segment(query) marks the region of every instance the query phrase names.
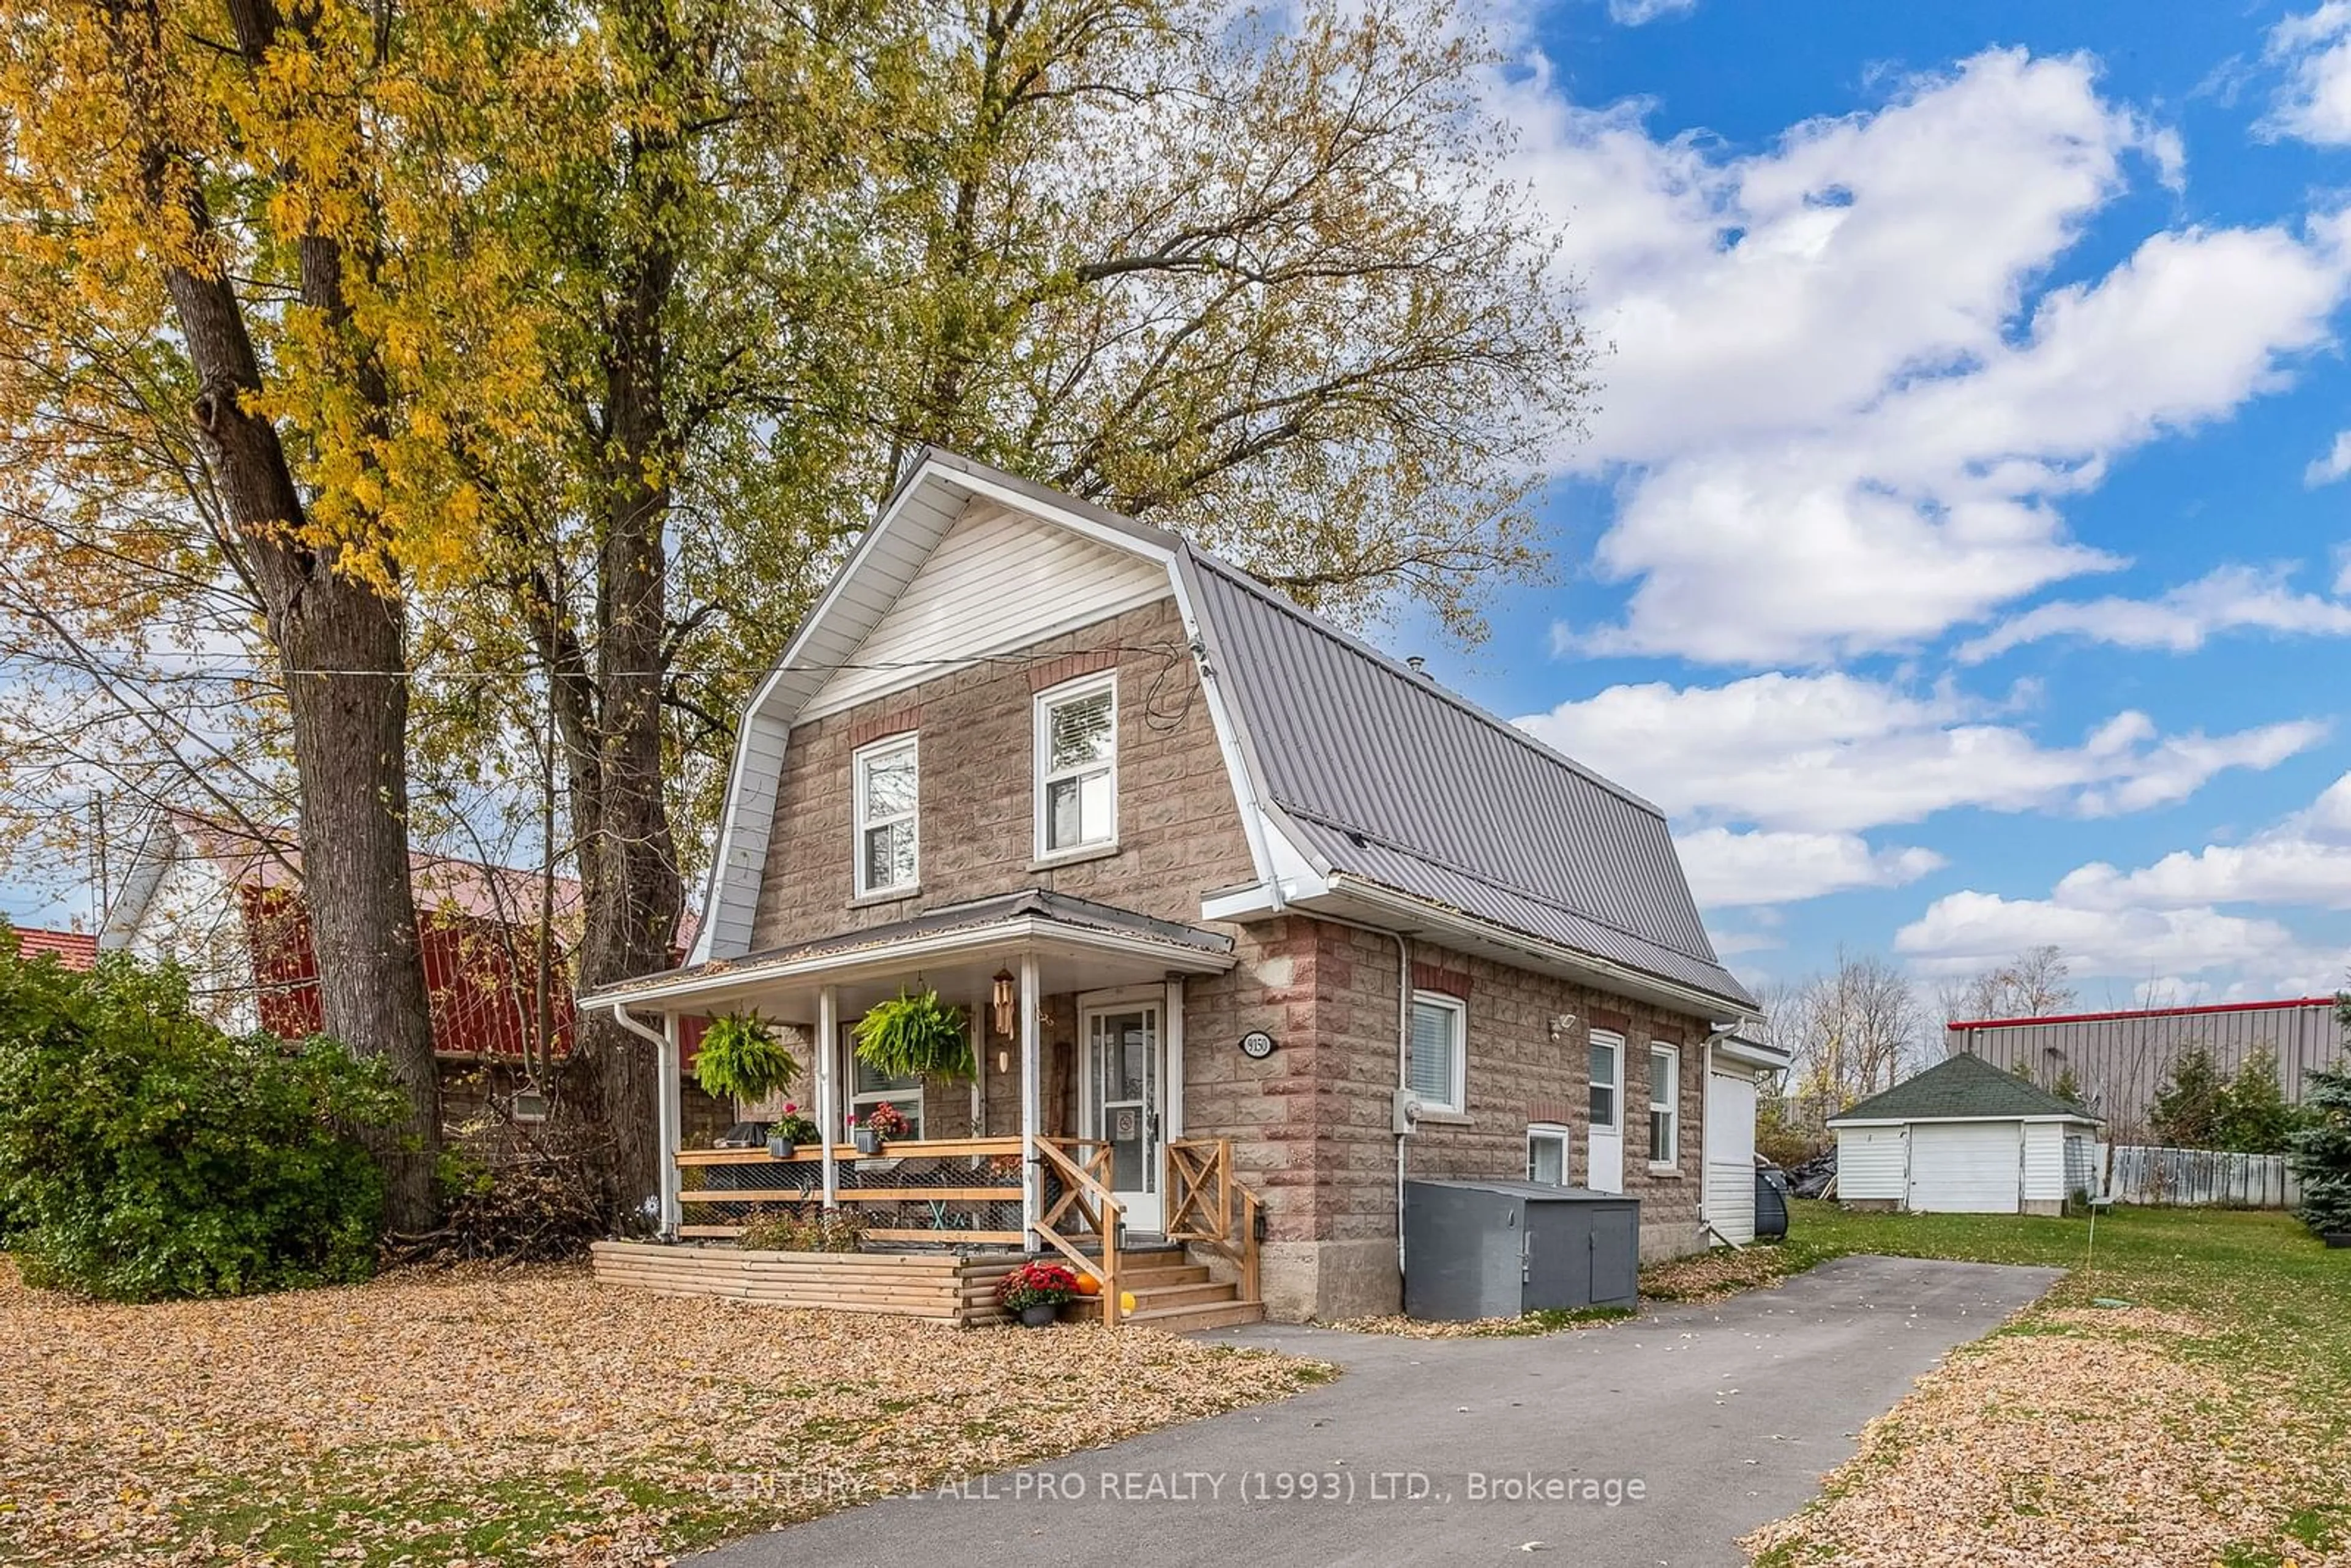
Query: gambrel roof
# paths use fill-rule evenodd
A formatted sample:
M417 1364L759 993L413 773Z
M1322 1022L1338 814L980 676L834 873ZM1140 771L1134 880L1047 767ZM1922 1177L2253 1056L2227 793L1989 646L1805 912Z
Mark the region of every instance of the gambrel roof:
M1173 535L972 461L933 449L919 457L747 708L739 737L697 961L747 953L789 731L834 673L854 664L861 646L974 500L996 502L1120 550L1162 570L1186 623L1259 878L1276 908L1349 896L1404 900L1398 928L1414 928L1419 909L1586 959L1601 976L1648 977L1688 1006L1751 1011L1755 999L1717 960L1660 810Z

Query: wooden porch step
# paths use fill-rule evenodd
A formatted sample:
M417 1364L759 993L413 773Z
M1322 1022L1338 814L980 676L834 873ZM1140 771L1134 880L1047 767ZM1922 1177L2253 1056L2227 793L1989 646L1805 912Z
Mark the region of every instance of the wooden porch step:
M1203 1264L1172 1264L1140 1268L1121 1268L1120 1274L1121 1287L1137 1291L1159 1287L1194 1284L1207 1281L1211 1271Z
M1122 1321L1126 1323L1180 1333L1249 1324L1264 1321L1263 1302L1231 1300L1197 1305L1143 1310L1138 1299L1138 1311Z
M1237 1288L1231 1283L1204 1280L1198 1281L1148 1285L1135 1284L1126 1288L1135 1298L1137 1313L1163 1309L1232 1301L1238 1299Z

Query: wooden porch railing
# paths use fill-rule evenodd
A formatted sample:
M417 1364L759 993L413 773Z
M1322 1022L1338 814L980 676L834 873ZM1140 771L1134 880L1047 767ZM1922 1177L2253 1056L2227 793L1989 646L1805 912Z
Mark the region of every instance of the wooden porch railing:
M1233 1176L1230 1139L1172 1139L1166 1145L1166 1237L1171 1242L1200 1244L1234 1262L1239 1270L1238 1299L1250 1302L1260 1300L1258 1231L1260 1199Z
M885 1227L865 1230L866 1238L880 1242L966 1242L1019 1247L1026 1238L1019 1228L978 1228L975 1210L992 1205L1019 1206L1023 1197L1019 1167L1023 1141L1015 1137L892 1141L877 1155L862 1155L850 1144L836 1145L837 1202L844 1206L927 1205L931 1223L924 1228ZM812 1205L821 1202L821 1147L803 1145L786 1161L776 1161L765 1148L680 1151L675 1157L680 1169L722 1169L745 1185L704 1185L679 1192L682 1205L753 1204ZM742 1228L736 1224L695 1223L678 1227L684 1237L732 1238ZM926 1162L920 1177L900 1174L908 1162ZM932 1161L956 1162L943 1169Z
M1061 1189L1056 1200L1040 1211L1037 1228L1039 1237L1081 1270L1093 1274L1100 1281L1102 1322L1113 1327L1121 1317L1118 1249L1121 1207L1110 1187L1112 1147L1097 1140L1040 1138L1036 1145L1040 1165L1060 1177ZM1077 1232L1069 1218L1073 1215L1099 1238L1100 1258L1089 1258L1065 1231Z

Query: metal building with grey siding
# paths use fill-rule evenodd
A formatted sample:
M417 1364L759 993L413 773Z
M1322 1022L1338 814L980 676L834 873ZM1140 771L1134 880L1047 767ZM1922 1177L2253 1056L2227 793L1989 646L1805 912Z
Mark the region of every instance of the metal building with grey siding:
M2201 1046L2224 1076L2233 1075L2248 1058L2263 1050L2274 1055L2283 1094L2298 1104L2308 1072L2338 1065L2344 1058L2343 1032L2333 997L2269 1001L2022 1019L1957 1021L1947 1026L1947 1050L1972 1054L2051 1087L2070 1068L2089 1108L2107 1121L2109 1136L2117 1143L2151 1142L2148 1110L2181 1056Z

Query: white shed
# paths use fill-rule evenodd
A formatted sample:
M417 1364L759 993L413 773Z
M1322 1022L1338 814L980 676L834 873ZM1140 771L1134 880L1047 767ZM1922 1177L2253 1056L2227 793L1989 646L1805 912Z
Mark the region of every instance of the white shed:
M1850 1207L1930 1212L2058 1214L2073 1192L2095 1186L2093 1150L2099 1122L2085 1110L1973 1055L1959 1053L1847 1110L1826 1124L1838 1141L1837 1197Z

